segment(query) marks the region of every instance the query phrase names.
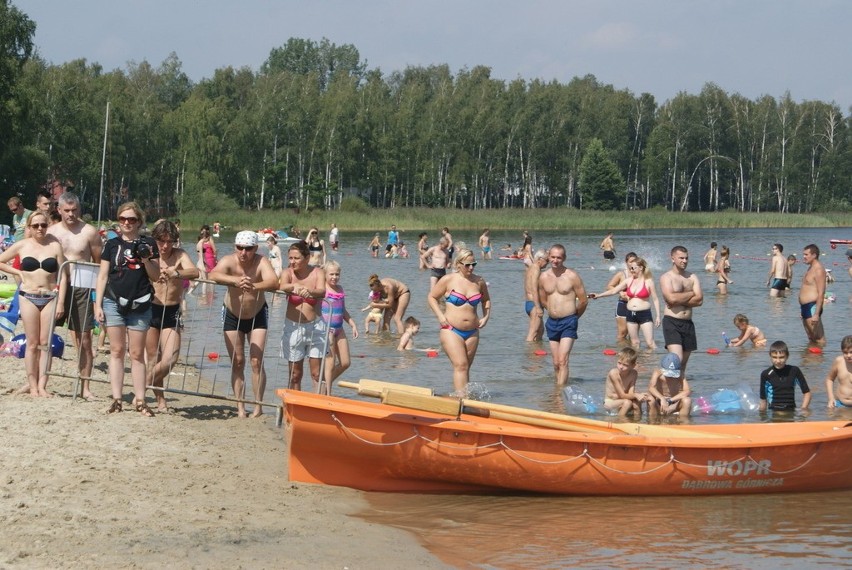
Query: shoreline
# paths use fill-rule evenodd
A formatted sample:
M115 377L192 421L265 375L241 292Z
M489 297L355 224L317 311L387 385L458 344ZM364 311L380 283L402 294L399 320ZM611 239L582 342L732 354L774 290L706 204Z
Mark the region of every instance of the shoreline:
M274 414L268 413L258 419L238 419L233 404L186 395L166 394L173 412L148 419L132 410L106 416L110 393L105 385L92 383L99 401L72 400L73 379L51 377L47 389L55 394L53 398L38 398L10 394L23 383L23 359L0 357L0 430L8 445L1 470L0 517L6 528L0 554L0 566L88 568L131 567L190 567L369 568L381 564L427 568L446 568L408 532L364 520L357 515L370 507L362 493L349 489L288 482L286 440L283 428L276 428ZM54 368L74 366L75 351L69 341L63 360L54 360ZM105 360L99 354L95 365Z

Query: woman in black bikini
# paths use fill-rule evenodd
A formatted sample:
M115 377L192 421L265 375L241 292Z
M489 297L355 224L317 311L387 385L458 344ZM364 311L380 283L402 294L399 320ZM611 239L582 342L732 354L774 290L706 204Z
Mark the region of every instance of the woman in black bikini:
M57 280L60 266L65 260L60 243L56 238L47 234L49 221L44 213L38 211L30 215L26 223L31 237L16 242L0 255L0 263L4 264L20 255L20 269L15 269L10 265L3 268L5 272L19 276L21 283L19 292L20 304L20 315L24 324L26 343L25 364L28 384L19 389L16 393L28 393L32 396L50 396L46 389L48 360L51 348L50 329L54 303L58 302L55 315L58 319L64 312L64 301L68 280L63 278L57 294Z
M320 239L319 236L318 228L312 227L309 232L306 241L310 256L308 264L315 267L323 267L326 261L326 253L324 240Z

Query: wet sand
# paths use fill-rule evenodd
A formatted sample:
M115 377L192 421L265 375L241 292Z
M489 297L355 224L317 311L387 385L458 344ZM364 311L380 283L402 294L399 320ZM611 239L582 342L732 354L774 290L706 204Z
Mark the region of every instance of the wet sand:
M56 394L52 399L10 394L25 383L23 359L0 357L0 432L5 448L0 469L0 518L4 531L0 540L0 567L43 568L173 567L178 568L354 568L393 567L441 568L446 567L402 530L368 522L351 515L369 508L361 493L348 489L290 483L287 479L286 446L283 429L275 427L274 409L259 419L238 419L233 404L185 395L167 395L172 412L145 419L125 403L124 412L108 415L108 385L93 383L93 392L103 399L94 402L72 401L73 380L52 376L47 388ZM73 373L74 350L69 343L62 361L54 361L54 372ZM100 355L95 378L105 373L105 357Z

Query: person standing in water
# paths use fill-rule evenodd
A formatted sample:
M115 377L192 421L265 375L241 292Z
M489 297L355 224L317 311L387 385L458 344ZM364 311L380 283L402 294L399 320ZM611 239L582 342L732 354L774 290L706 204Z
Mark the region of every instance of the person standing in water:
M615 248L613 240L613 233L609 232L602 241L599 247L603 253L603 258L607 261L611 261L615 259L616 255Z
M687 270L689 256L686 247L676 245L671 251L672 268L660 277L660 286L665 305L662 325L666 349L677 356L680 364L681 378L685 377L686 366L692 352L697 349L697 340L694 323L692 319L693 309L703 304L703 293L697 276Z
M820 253L819 248L814 244L810 244L803 249L803 262L809 267L802 278L802 283L799 295L802 322L809 341L819 345L824 345L826 341L821 318L825 296L826 282L826 271L819 259Z

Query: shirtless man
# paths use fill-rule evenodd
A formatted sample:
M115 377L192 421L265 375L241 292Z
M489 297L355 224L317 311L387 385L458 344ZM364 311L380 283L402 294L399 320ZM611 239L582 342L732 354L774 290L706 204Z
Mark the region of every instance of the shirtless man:
M569 362L570 352L577 337L578 320L587 308L588 300L582 279L576 272L564 266L566 251L562 244L554 244L549 251L549 260L551 267L539 276L539 298L548 311L548 316L545 326L551 349L556 381L558 385L566 385L569 375Z
M159 267L160 277L153 283L154 293L151 321L146 337L147 386L163 387L165 378L178 360L181 340L181 307L185 290L183 282L199 278L200 271L185 250L176 247L181 235L175 223L163 219L155 225L151 234L158 246L160 257L154 261ZM157 403L159 413L166 413L168 409L164 392L155 389L154 393Z
M543 250L537 250L533 256L533 262L525 271L524 285L526 298L525 305L525 310L529 318L529 324L528 333L526 339L527 342L538 341L543 337L544 327L542 319L543 315L543 309L540 301L539 292L539 284L541 272L548 264L548 254Z
M209 274L209 278L217 283L228 286L225 296L223 311L223 329L226 347L232 362L232 389L237 400L238 417L247 418L244 402L245 392L245 340L249 337L249 354L252 371L252 388L256 404L252 417L259 417L262 413L262 403L266 382L266 374L263 361L268 325L268 309L264 292L278 290L278 279L267 257L257 255L257 234L252 231L240 231L235 238L235 252L223 257Z
M446 249L448 258L449 259L448 266L452 259L455 250L454 243L453 239L448 227L443 227L441 231L442 237L446 239L447 243Z
M773 254L767 279L766 285L771 287L770 292L770 297L784 297L788 284L787 278L788 272L787 259L783 255L783 245L779 243L775 243L772 248Z
M818 247L814 244L810 244L803 249L803 262L809 267L802 278L802 283L799 293L799 301L801 308L802 322L809 341L823 346L826 341L821 320L821 315L823 311L824 298L826 285L826 272L824 266L819 260L820 252Z
M690 353L697 349L697 340L692 315L693 308L703 304L703 295L698 277L686 270L689 258L687 249L682 246L675 246L671 251L672 268L660 277L661 292L665 301L665 308L662 326L667 350L677 355L680 362L680 378L685 378L685 372Z
M63 326L67 319L68 327L78 351L78 372L81 382L81 396L87 400L92 400L94 396L90 389L90 381L93 365L92 331L95 325L93 304L91 294L98 271L97 267L90 267L72 263L70 287L65 297L65 305L64 316L57 321L57 326ZM58 198L58 209L63 221L49 227L48 234L59 240L67 261L89 262L99 265L101 256L102 242L95 228L81 220L81 215L79 199L73 192L65 192Z
M599 247L603 252L603 258L607 261L611 261L615 259L615 248L613 240L613 233L609 232L602 241Z
M430 290L434 287L438 280L445 276L450 262L450 256L448 251L449 241L443 236L436 245L429 248L422 253L421 260L430 270Z

